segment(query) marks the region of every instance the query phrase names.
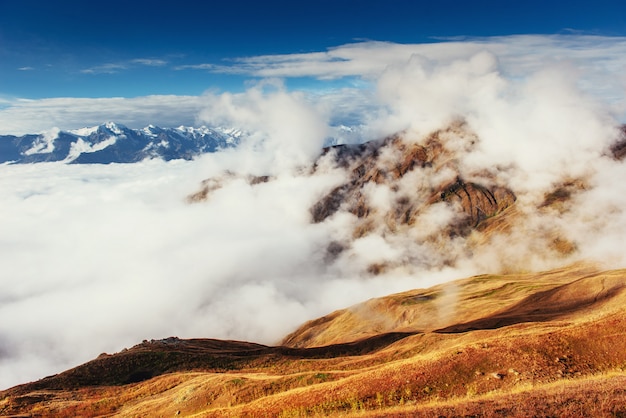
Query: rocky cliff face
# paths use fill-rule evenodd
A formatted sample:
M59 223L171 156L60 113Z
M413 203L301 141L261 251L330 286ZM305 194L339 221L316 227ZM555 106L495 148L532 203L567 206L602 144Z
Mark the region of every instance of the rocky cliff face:
M403 225L412 226L417 218L428 206L441 202L457 207L462 212L453 226L452 233L464 233L477 226L484 220L497 214L513 204L517 198L511 190L493 183L485 184L465 180L460 172L457 157L458 150L454 150L446 142L453 136L456 142L463 141L464 148L472 148L476 139L461 123L431 134L423 143L410 143L400 134L381 141L357 146L338 146L326 149L323 158L331 158L350 172L349 181L337 187L315 204L311 210L313 222L321 222L338 211L348 211L363 220L362 224L372 223L375 218L382 218L388 229L394 230ZM373 203L375 190L378 186L387 189L392 200L385 211Z
M626 125L622 125L620 129L619 136L615 143L611 147L611 152L613 157L617 160L623 160L626 155Z
M446 256L447 248L455 238L463 238L513 205L517 198L513 191L497 182L495 175L488 172L468 173L462 166L462 158L476 146L478 139L464 123L459 122L416 141L408 138L406 134L394 135L383 140L356 146L338 146L326 149L317 163L317 167L335 164L347 171L346 181L321 198L311 209L312 221L318 223L342 212L352 214L357 218L352 238L356 239L372 234L387 237L403 235L419 245L423 243L438 248L437 252L444 264L453 263L453 255ZM350 242L334 242L327 250L333 258L349 246ZM368 272L378 274L392 264L386 263L369 266Z

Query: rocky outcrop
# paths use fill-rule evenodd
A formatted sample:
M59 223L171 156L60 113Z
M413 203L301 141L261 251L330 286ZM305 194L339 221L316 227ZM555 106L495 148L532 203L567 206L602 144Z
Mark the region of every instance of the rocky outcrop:
M496 184L492 176L483 174L481 179L486 183L463 179L458 162L459 152L471 150L477 139L464 124L460 123L430 135L422 143L411 143L401 135L392 136L384 140L357 146L337 146L326 149L322 158L333 158L336 164L349 172L348 181L340 185L317 202L311 209L313 222L321 222L339 211L346 211L360 218L362 225L384 223L388 229L394 231L403 226L411 226L425 209L438 202L443 202L458 209L459 215L450 226L449 233L465 235L483 221L498 214L515 202L516 196L511 190ZM378 186L385 187L392 200L384 211L373 202L373 190ZM368 232L366 226L359 229Z
M206 201L211 193L221 188L227 183L237 179L242 179L252 186L270 181L271 177L269 176L252 176L254 175L241 176L229 171L225 171L221 176L209 178L202 181L200 190L190 195L186 199L188 203L198 203L204 201Z
M623 160L626 156L626 125L621 125L619 132L619 136L615 143L610 147L611 154L614 159L619 160Z
M510 206L515 202L516 198L512 191L504 187L494 186L488 188L476 183L465 183L460 177L455 182L449 186L445 187L440 196L441 200L452 203L458 203L467 216L465 222L468 227L477 227L482 221L499 213Z

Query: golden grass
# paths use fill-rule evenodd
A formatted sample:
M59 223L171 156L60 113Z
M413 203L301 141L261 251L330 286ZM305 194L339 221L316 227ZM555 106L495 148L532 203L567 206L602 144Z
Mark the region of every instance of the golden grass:
M444 327L485 317L522 300L532 294L572 282L574 277L579 278L600 273L594 267L587 264L577 264L572 266L541 273L505 275L482 275L443 284L427 289L418 289L371 300L347 309L337 311L317 320L306 323L283 340L283 344L296 347L310 347L341 343L379 334L384 332L403 331L429 332Z
M110 417L149 416L258 417L351 416L626 416L626 270L601 272L583 264L540 274L501 276L478 276L429 289L416 290L369 301L312 323L291 336L307 335L302 341L315 342L317 338L333 340L390 331L421 329L419 333L403 338L369 354L320 358L273 354L241 363L236 370L217 372L179 372L158 376L143 382L120 386L101 386L71 390L6 391L0 395L0 414L30 414L43 417L106 416ZM434 314L447 286L454 286L456 307L444 320ZM429 314L434 319L432 325L425 319ZM374 312L370 322L367 312Z
M524 387L508 392L496 391L480 396L457 398L445 401L438 400L421 405L401 406L382 411L369 411L358 415L369 418L380 417L429 417L433 416L528 417L544 416L575 417L617 417L626 415L626 372L616 371L582 379L566 380L534 387L532 386Z

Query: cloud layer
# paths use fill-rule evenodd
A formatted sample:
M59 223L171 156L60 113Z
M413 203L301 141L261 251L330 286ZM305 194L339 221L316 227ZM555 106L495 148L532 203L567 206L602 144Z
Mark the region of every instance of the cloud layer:
M3 233L0 242L2 265L2 295L0 313L6 319L0 326L0 363L3 371L0 386L4 387L57 372L97 356L101 351L114 352L146 339L170 336L233 338L275 343L297 325L313 316L356 302L380 291L381 283L363 283L356 277L327 276L321 261L329 226L309 224L308 206L337 179L335 175L312 177L283 175L279 180L253 187L239 179L212 195L206 204L189 205L185 199L205 176L218 175L224 170L240 167L242 156L214 154L196 162L148 162L129 165L81 165L45 164L4 167L0 189L7 198L1 207ZM398 284L390 284L384 290L399 290Z
M168 68L172 71L202 71L256 78L317 79L314 90L308 90L309 100L324 106L346 117L336 122L349 125L359 124L381 111L380 104L372 95L380 77L393 68L402 67L409 62L420 62L426 72L461 61L466 61L478 54L494 56L499 73L509 81L520 81L547 66L565 66L574 72L575 81L582 90L603 102L617 119L626 122L626 101L623 93L626 88L626 77L622 70L626 65L626 38L574 35L519 35L515 36L453 40L423 44L401 44L371 41L338 46L322 52L244 57L226 63L192 63L181 65L158 59L137 59L121 63L106 63L84 70L89 73L118 71L139 66ZM21 134L45 131L55 127L62 129L74 129L111 119L137 129L151 123L163 126L176 126L196 123L195 117L202 107L202 96L173 96L92 99L84 98L53 98L37 100L7 99L0 101L0 134ZM344 88L336 88L337 80ZM327 88L323 83L327 81L332 82ZM206 89L216 88L207 84Z
M205 107L203 97L194 96L156 95L134 98L113 97L109 98L54 98L34 100L21 99L11 100L0 101L0 134L20 135L44 132L53 128L68 130L94 126L107 121L113 121L127 126L131 128L141 128L158 122L159 126L172 127L183 125L192 126L196 124L196 115Z
M148 161L131 165L75 165L51 164L0 166L0 231L0 317L0 384L2 388L58 372L107 352L119 351L144 339L172 336L244 339L272 344L304 321L374 296L420 287L476 273L496 272L517 265L526 268L547 268L559 262L542 257L544 238L554 227L579 246L575 257L606 262L606 266L622 266L626 219L623 214L625 166L605 156L609 145L616 136L617 115L624 96L607 94L625 82L613 53L624 46L621 39L516 37L512 38L415 46L372 43L349 45L325 53L248 59L231 68L260 75L333 77L351 75L363 77L363 85L326 92L293 92L275 79L266 80L241 93L207 93L201 97L157 96L132 99L54 99L12 102L0 111L1 126L19 131L38 119L66 130L111 119L127 125L205 123L237 126L251 133L243 146L192 161ZM461 239L439 247L422 241L454 214L443 205L432 207L408 236L369 235L357 240L331 265L325 251L331 241L352 239L355 217L342 212L319 224L311 224L309 208L335 186L345 181L347 173L327 162L311 177L311 165L324 141L337 127L338 115L350 120L362 139L373 138L403 130L408 141L416 141L462 117L480 140L468 151L458 137L451 137L448 146L458 146L459 166L465 178L489 175L518 194L518 210L529 213L524 224L470 256ZM534 213L546 193L568 178L584 181L587 190L573 197L575 203L570 210ZM222 183L204 203L190 205L185 200L208 177ZM373 186L366 192L376 206L384 209L393 203L394 191ZM378 276L363 273L368 264L392 260L408 264ZM428 183L426 168L405 181L406 191ZM273 181L250 185L246 175L270 175ZM454 266L439 261L441 252L458 252ZM568 50L569 57L558 57L560 50Z

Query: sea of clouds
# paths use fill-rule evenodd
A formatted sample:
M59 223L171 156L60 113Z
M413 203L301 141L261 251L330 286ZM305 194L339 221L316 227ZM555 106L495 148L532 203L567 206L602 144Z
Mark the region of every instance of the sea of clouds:
M623 266L626 223L625 165L607 156L626 114L624 63L626 38L520 36L416 45L369 42L342 46L320 53L245 58L217 70L266 77L243 93L207 93L200 97L150 97L131 99L52 99L10 102L0 109L1 133L23 133L52 128L71 129L112 119L133 128L166 120L234 126L251 133L241 147L187 161L145 161L137 164L69 165L58 163L0 166L0 389L37 379L82 363L104 352L117 352L144 339L204 337L251 340L272 345L303 322L372 297L430 285L473 274L498 272L503 261L517 258L529 268L548 268L556 264L542 257L538 238L549 228L557 228L578 245L575 258L601 261L608 267ZM345 213L313 225L309 209L321 197L346 180L346 173L331 164L310 175L312 165L328 137L336 135L339 123L349 119L361 142L401 131L416 141L462 117L480 139L475 149L462 157L461 172L469 174L497 166L498 181L516 192L521 210L531 213L547 192L566 179L583 179L588 189L574 197L573 210L532 216L508 238L471 257L461 250L454 266L412 257L412 266L376 276L363 273L369 263L406 259L406 251L437 251L402 239L371 235L355 241L338 262L328 265L326 249L331 241L352 235L356 219ZM360 83L327 91L289 91L281 80L288 77L355 78ZM206 178L228 178L203 202L191 204L186 199ZM247 176L271 175L271 182L250 185ZM428 213L431 227L446 214Z

